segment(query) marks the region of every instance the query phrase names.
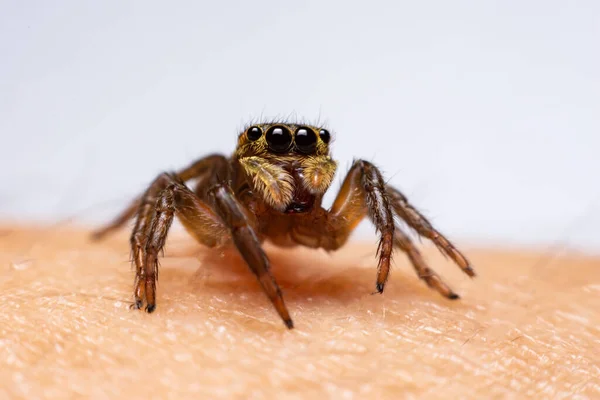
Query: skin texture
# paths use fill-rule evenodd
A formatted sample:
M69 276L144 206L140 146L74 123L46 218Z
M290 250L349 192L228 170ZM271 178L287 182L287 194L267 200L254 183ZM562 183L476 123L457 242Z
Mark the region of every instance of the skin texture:
M454 301L443 298L419 280L404 253L396 253L385 293L372 295L376 243L350 243L338 252L328 254L321 250L266 248L296 327L288 331L241 258L234 252L220 253L202 248L174 225L162 259L157 294L161 306L152 314L130 310L133 272L130 266L128 232L120 232L102 242L92 243L88 231L76 228L29 228L5 224L0 229L0 398L125 398L130 399L243 398L416 398L600 398L600 259L576 254L551 256L534 252L474 249L461 244L478 270L478 278L470 279L429 245L424 245L421 253L462 298Z

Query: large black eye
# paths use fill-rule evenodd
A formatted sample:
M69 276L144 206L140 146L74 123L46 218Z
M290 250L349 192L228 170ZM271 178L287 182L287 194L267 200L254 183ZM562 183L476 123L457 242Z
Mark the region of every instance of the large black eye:
M282 153L288 151L292 142L292 135L288 128L281 126L273 126L266 132L266 138L268 145L271 150L275 152Z
M259 127L255 126L251 127L247 130L247 136L249 140L254 141L258 140L262 135L262 131Z
M328 131L325 129L321 129L319 132L320 137L323 142L327 144L329 143L331 138L330 135L329 131Z
M304 127L300 127L296 130L295 139L295 143L297 148L300 152L309 154L314 152L316 146L317 138L316 134L311 129Z

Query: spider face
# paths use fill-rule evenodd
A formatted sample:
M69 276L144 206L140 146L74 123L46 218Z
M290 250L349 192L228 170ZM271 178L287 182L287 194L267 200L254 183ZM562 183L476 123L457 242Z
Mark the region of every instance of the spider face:
M315 205L330 185L335 174L337 163L329 156L329 145L331 138L329 131L323 128L309 125L272 122L248 126L239 136L237 149L235 155L246 173L248 182L255 192L271 207L287 214L295 214L309 212Z

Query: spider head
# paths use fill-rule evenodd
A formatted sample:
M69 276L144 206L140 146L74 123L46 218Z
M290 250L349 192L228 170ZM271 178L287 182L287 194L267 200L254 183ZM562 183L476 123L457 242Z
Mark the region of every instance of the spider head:
M311 125L271 122L248 126L239 136L236 157L244 169L255 192L260 193L267 204L283 212L290 213L299 213L308 212L329 187L335 174L337 163L329 156L330 132L323 128Z

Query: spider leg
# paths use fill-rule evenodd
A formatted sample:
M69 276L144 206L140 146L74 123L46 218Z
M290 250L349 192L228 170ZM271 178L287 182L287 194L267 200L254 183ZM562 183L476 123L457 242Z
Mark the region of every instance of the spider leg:
M146 298L148 312L152 312L156 306L156 281L158 270L158 253L163 249L168 232L175 214L189 233L198 241L206 246L213 247L223 243L228 239L227 229L209 206L196 196L175 174L163 173L157 177L142 197L134 228L130 240L131 244L132 258L136 268L136 276L134 284L134 308L141 308L144 297Z
M193 179L205 180L213 175L218 175L223 179L228 179L229 175L228 162L225 156L217 154L212 154L196 161L176 174L177 177L184 182ZM132 201L131 204L116 217L112 221L93 232L91 236L93 240L100 240L108 234L120 228L132 218L141 207L143 196L140 196Z
M424 280L429 287L434 289L444 296L450 299L458 299L459 297L441 278L435 271L428 267L423 257L408 235L397 226L396 227L394 241L395 245L403 251L407 255L411 262L419 277Z
M379 257L376 285L376 291L382 294L389 272L394 240L394 232L395 228L392 209L381 173L373 164L363 160L356 160L348 172L340 190L328 214L326 230L320 240L320 246L329 249L336 249L345 243L351 233L363 218L367 215L374 224L379 234L379 243L377 253Z
M223 184L218 184L211 188L209 193L214 200L215 210L230 231L234 243L239 252L244 259L251 270L254 273L266 294L284 322L289 329L293 329L293 322L285 305L281 291L278 285L270 271L270 263L261 246L260 241L255 232L247 215L244 211L244 207L239 203L230 187Z
M459 251L455 247L450 241L434 228L430 222L408 202L407 198L398 190L388 185L386 189L391 201L392 206L396 214L420 235L430 239L438 248L442 253L450 257L465 273L471 277L476 275L474 270L465 256Z
M222 182L231 182L231 166L229 160L222 156L219 159L215 158L209 171L196 175L195 182L194 192L202 199L210 203L211 198L208 192L210 188Z

